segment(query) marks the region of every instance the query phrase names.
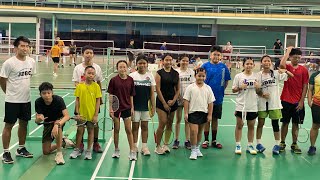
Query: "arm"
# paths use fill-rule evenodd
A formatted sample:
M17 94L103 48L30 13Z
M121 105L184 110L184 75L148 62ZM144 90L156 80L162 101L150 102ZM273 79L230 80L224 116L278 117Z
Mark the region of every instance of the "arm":
M175 91L175 97L174 95L173 101L176 102L176 101L180 95L180 80L179 78L177 85L176 84L175 89L176 93Z
M75 113L79 115L79 110L80 106L79 101L79 97L76 97L75 106Z
M212 119L213 107L214 106L213 103L214 102L208 104L208 116L207 117L209 123Z
M164 106L167 105L167 102L165 101L161 91L161 78L159 74L157 72L155 77L156 85L156 91L159 99Z
M280 68L285 69L286 69L286 62L289 57L289 55L293 47L291 46L292 47L288 47L286 52L284 56L282 58L280 62Z
M7 78L1 77L0 78L0 83L1 89L2 89L5 94L6 92L6 86Z
M184 118L187 123L188 121L189 107L189 101L185 99L184 100Z
M102 86L101 81L97 81L98 86L99 85L101 93L102 93ZM103 101L101 96L100 101L100 105L103 104Z
M132 118L131 116L132 120L134 117L133 118L134 112L134 107L133 96L130 96L131 110L131 114Z
M43 114L40 114L36 113L36 116L35 123L39 124L40 123L46 119L48 118L46 117L44 117Z
M151 90L150 94L150 96L151 94L150 99L152 109L151 113L152 112L151 116L152 114L152 118L155 113L156 105L155 100L155 96L154 89L155 91L155 86L151 86L151 88L150 92Z
M301 103L301 106L302 104L301 109L302 109L305 97L306 97L307 92L308 88L308 84L304 84L303 87L302 95L300 100L299 103L299 107Z
M275 44L273 47L273 50L275 50Z
M313 96L314 85L309 84L308 93L307 97L308 99L308 103L311 108L312 104Z
M97 123L98 116L100 104L100 98L96 98L95 112L93 117L93 121L91 122L96 123Z
M278 70L280 74L285 73L288 75L288 78L294 77L294 75L289 71L285 69L280 69L278 66Z
M226 89L228 85L228 82L230 81L225 81L225 84L224 89Z

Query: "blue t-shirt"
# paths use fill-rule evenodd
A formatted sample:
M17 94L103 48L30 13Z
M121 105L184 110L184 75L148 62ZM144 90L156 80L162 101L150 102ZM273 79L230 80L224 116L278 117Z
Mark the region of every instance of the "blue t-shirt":
M224 92L225 90L225 82L231 80L230 73L228 67L224 64L219 62L218 64L212 64L211 62L207 62L202 65L202 68L204 68L206 72L206 78L205 83L210 86L213 92L216 99L216 100L214 103L214 104L219 105L223 103Z

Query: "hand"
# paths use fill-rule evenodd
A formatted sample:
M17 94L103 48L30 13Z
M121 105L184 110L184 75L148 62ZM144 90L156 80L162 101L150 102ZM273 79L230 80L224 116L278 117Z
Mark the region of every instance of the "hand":
M185 114L184 117L185 122L188 122L188 114Z
M58 125L55 124L52 130L51 135L52 138L57 138L57 137L59 133L59 129Z
M151 107L150 113L150 117L153 117L155 114L155 108L153 107Z
M308 101L308 104L311 109L313 102L312 101Z
M175 102L174 100L170 100L166 103L170 106L173 106Z
M261 85L256 81L258 80L255 80L254 85L254 86L256 89L260 89L261 87Z
M74 118L74 119L78 121L81 120L81 116L78 114L79 115L75 115Z
M288 71L286 69L282 69L278 67L279 68L277 68L279 73L282 74L282 73L286 73Z
M240 86L240 89L243 90L247 89L247 85L248 87L247 83L243 82Z
M115 112L111 111L110 110L109 115L113 120L115 118L114 113Z
M98 121L98 115L94 115L92 120L93 124L96 124Z
M168 113L171 109L169 105L165 103L164 105L163 105L165 110L166 110Z
M207 122L211 122L212 120L212 116L208 115L207 118Z
M39 114L37 117L37 121L41 122L48 118L49 117L44 117L43 114Z
M304 102L303 101L299 101L298 106L296 108L297 111L302 110L304 106Z
M286 53L290 53L291 51L294 47L293 46L289 46L288 48L287 46L287 50Z
M131 120L134 121L134 108L131 108Z
M270 95L269 93L263 93L262 97L266 99L269 99Z

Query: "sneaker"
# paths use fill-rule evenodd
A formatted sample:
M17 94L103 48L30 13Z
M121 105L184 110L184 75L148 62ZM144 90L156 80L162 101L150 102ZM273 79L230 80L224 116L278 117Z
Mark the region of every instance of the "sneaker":
M131 151L129 154L129 160L132 161L136 161L137 159L137 153L135 151Z
M175 140L173 145L172 149L178 149L179 147L179 141L177 140Z
M280 146L279 145L275 145L272 150L272 153L275 155L279 155L280 153Z
M99 143L98 142L94 142L93 147L93 151L97 153L102 153L103 152Z
M193 160L197 160L197 153L195 149L194 148L191 152L191 154L189 158L189 159Z
M74 148L75 146L75 144L69 139L65 137L64 139L63 137L63 147L66 148Z
M280 146L280 152L286 151L285 150L286 146L286 144L281 142L279 146Z
M84 159L87 160L91 160L92 158L92 151L90 150L87 150L85 151L85 155Z
M191 143L188 139L187 141L185 141L184 145L186 146L184 147L190 150L191 150Z
M154 152L159 155L161 155L165 154L165 153L164 149L160 146L157 146Z
M79 147L81 154L84 150L84 144L85 143L81 142L80 147L80 149Z
M55 157L55 161L57 165L64 165L65 163L62 152L57 152Z
M163 145L162 149L163 147L163 149L166 153L170 153L170 147L169 149L168 145Z
M199 145L198 147L197 145L196 150L197 157L203 157L203 155L200 150Z
M133 151L137 153L138 153L138 147L136 146L135 145Z
M13 164L14 162L14 161L11 156L11 153L9 152L4 152L2 159L3 163L8 164Z
M241 155L241 145L236 145L235 152L235 154L237 154Z
M264 152L266 148L261 144L257 144L256 147L256 149L259 151L257 152L263 153Z
M141 149L141 153L145 156L150 156L150 152L148 148L149 147L146 147Z
M53 73L53 76L55 77L59 76L55 73Z
M16 157L17 156L28 158L33 158L33 154L29 153L25 147L24 147L20 149L17 149L16 153Z
M254 149L253 145L249 145L251 146L247 146L247 150L246 151L252 155L256 155L257 153L258 152Z
M301 154L302 152L298 145L296 144L292 144L291 147L291 151L296 154Z
M80 149L76 148L75 147L73 151L70 155L70 159L74 159L78 157L79 155L80 157L82 153Z
M114 153L112 154L112 158L120 158L120 150L119 149L115 149Z
M316 153L316 147L314 146L310 146L308 151L308 155L315 155Z
M216 141L212 141L212 143L211 143L213 148L222 149L222 145L220 143Z
M202 144L202 148L207 149L209 145L209 142L208 141L204 141Z

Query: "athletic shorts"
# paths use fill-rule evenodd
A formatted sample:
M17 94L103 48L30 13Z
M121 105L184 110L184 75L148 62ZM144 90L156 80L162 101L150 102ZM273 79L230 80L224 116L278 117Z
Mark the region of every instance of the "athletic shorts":
M55 138L51 137L51 133L53 128L55 124L53 122L52 124L48 124L44 125L42 139L42 143L48 142L52 142L54 139ZM62 132L63 130L64 125L60 128L62 128Z
M11 124L15 124L17 120L18 119L22 120L27 121L31 120L31 102L25 103L15 103L5 102L5 113L4 122Z
M286 123L290 123L291 118L292 119L292 123L301 124L303 124L304 119L305 115L305 110L304 106L303 109L299 111L296 110L297 105L296 104L292 104L284 101L281 101L283 107L282 112L283 119L282 117L281 122Z
M313 123L318 124L320 124L320 106L316 105L317 104L312 104L311 111L312 113Z
M260 111L258 111L258 117L261 118L267 118L269 115L269 118L273 120L280 119L282 118L282 114L281 109L276 109L276 110Z
M148 121L151 119L149 112L150 111L135 111L134 114L134 118L133 122Z
M124 110L120 112L120 111L115 112L114 115L114 116L118 118L119 117L125 119L131 117L131 109L126 109L128 110Z
M197 124L199 125L203 124L207 122L207 116L208 114L204 112L196 111L197 112L190 113L188 116L188 122L193 124Z
M156 98L156 108L158 108L166 112L165 107L164 109L163 105L159 99L160 98ZM178 106L177 100L172 107L171 105L171 109L170 112L173 112L177 110Z
M53 57L52 59L54 63L59 63L60 58L58 57Z
M213 106L213 110L212 117L216 119L221 119L222 115L222 104L218 104L220 105L215 105Z
M246 112L246 120L255 120L257 118L258 114L257 112ZM235 111L235 116L241 118L242 118L242 112L240 111Z

